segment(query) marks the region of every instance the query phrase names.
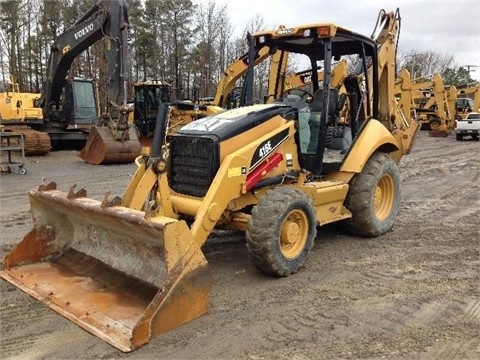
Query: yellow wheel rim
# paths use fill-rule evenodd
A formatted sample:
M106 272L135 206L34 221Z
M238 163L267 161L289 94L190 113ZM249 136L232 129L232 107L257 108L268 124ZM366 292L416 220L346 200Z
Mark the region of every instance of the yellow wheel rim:
M293 210L288 215L284 221L281 228L279 241L281 253L288 259L292 259L298 256L304 248L307 241L309 224L307 215L302 210Z
M394 182L392 177L388 174L384 174L380 179L376 187L374 196L375 216L380 220L384 220L388 217L391 212L393 206L395 193L394 186Z
M430 126L431 130L435 131L436 130L440 127L440 124L437 122L435 121L431 123Z

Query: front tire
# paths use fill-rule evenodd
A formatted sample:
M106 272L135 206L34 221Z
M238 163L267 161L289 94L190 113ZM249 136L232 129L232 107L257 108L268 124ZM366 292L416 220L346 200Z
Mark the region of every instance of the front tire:
M253 207L251 216L246 233L247 247L251 261L263 272L273 276L284 277L296 272L304 263L313 245L316 234L316 221L314 203L305 193L292 187L277 187L267 192L265 196L260 199L258 204Z
M351 182L345 203L345 205L352 213L352 218L346 220L345 224L347 231L353 234L368 237L376 237L384 234L392 228L395 219L398 212L400 199L400 173L397 165L389 155L384 153L374 153L366 164L362 172L354 176Z

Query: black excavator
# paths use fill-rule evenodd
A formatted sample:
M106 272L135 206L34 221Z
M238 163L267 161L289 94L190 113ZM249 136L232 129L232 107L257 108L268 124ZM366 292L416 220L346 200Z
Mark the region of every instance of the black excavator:
M92 126L86 143L79 155L84 161L93 164L124 163L132 162L141 152L141 145L135 127L128 122L128 115L133 109L127 104L128 60L127 40L129 24L127 3L123 0L110 1L106 0L100 0L80 19L82 25L79 35L91 41L97 41L105 37L105 54L107 62L109 81L106 87L107 91L106 111L102 112L102 122L100 126Z
M40 97L35 104L43 109L43 121L31 127L36 130L47 132L54 144L69 143L75 141L80 143L83 148L79 155L87 162L96 163L131 162L142 150L135 131L128 125L128 115L132 110L127 104L127 32L129 27L128 10L125 0L99 0L84 15L57 37L51 48L46 81ZM105 86L105 107L99 110L97 91L92 81L77 82L69 76L69 71L74 60L84 51L102 39L104 40L104 53L106 60L107 82Z

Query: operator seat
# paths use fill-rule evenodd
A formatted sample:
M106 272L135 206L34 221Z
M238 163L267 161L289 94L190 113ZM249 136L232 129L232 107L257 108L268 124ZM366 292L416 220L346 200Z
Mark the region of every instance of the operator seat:
M328 114L328 118L326 122L326 143L325 145L327 149L346 151L352 142L352 137L350 128L344 125L339 125L340 111L344 106L346 99L346 94L339 94L339 90L335 88L330 88ZM309 106L311 113L309 122L310 130L310 142L309 151L313 151L317 144L320 124L320 120L323 104L323 89L319 89L315 93Z

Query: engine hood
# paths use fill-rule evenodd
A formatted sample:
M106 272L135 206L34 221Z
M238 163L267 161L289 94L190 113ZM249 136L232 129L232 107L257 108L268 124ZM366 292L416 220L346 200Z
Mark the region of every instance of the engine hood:
M221 141L228 139L253 128L265 121L277 115L288 117L293 110L292 107L282 104L258 104L234 109L200 119L183 126L174 136L215 136Z

